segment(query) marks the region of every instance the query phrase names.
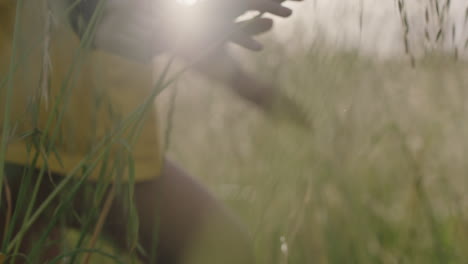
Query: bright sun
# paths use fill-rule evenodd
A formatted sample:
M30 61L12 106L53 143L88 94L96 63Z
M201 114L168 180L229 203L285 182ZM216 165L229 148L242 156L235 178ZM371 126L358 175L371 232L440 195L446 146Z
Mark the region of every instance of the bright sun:
M176 0L178 3L186 6L190 6L194 5L199 1L197 0Z

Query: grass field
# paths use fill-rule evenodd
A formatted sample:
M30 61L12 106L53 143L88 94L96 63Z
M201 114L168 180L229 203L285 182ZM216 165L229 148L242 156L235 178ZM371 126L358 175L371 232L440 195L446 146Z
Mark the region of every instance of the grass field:
M417 263L468 263L468 139L468 104L468 65L452 55L429 52L411 64L407 54L383 62L362 56L356 51L327 48L320 44L312 44L294 51L289 46L271 42L265 51L251 59L248 64L257 75L276 84L302 106L311 123L310 127L302 127L286 116L270 116L241 101L217 84L192 74L185 75L157 98L157 104L168 144L168 155L185 168L229 206L251 232L258 264L268 264ZM35 214L31 207L24 223L24 229ZM19 242L1 246L16 252ZM81 234L79 230L70 234L70 240L76 240ZM71 251L75 241L63 243ZM105 263L103 259L95 257L94 263ZM9 132L8 125L3 124L4 131ZM288 109L279 109L279 113L286 113ZM41 144L49 142L41 137ZM6 135L2 144L9 141ZM113 251L104 245L104 250Z
M282 53L275 49L267 50L260 58L257 68L265 78L271 78L304 106L313 124L312 129L304 129L286 121L272 120L253 108L238 101L215 84L200 80L187 82L180 80L173 118L170 154L230 205L252 232L259 263L466 263L468 258L467 177L468 166L466 162L468 127L466 123L467 107L467 64L442 55L435 55L419 61L414 68L404 59L382 62L361 58L354 54L314 47L291 55L279 65L268 66L261 58L274 58ZM171 93L169 89L162 99L165 106Z

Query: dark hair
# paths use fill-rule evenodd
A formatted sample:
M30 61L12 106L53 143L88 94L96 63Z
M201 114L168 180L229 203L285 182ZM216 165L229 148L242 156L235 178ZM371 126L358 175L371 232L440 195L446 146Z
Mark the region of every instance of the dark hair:
M102 0L67 0L69 5L74 5L74 6L70 13L69 19L72 27L76 34L77 34L81 37L84 33L94 13L98 3L98 1L104 1Z

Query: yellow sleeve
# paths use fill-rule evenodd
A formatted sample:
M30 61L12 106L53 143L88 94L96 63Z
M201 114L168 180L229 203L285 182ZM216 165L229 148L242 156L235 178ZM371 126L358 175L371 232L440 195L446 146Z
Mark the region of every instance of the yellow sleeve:
M14 1L10 0L0 0L0 10L8 7L14 6L15 2L14 4Z
M0 31L3 31L7 28L11 26L12 22L15 12L15 6L13 1L11 0L0 0Z

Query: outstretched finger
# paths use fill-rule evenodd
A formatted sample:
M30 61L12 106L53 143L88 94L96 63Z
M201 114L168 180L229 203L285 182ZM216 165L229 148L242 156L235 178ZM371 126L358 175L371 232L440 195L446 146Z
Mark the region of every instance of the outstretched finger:
M240 23L239 27L248 35L252 36L261 34L266 32L270 30L273 26L273 20L269 18L253 18L255 19L248 20Z
M262 1L254 3L251 9L253 10L257 10L261 12L265 12L282 17L287 17L291 15L292 14L292 10L279 4L279 3L271 1Z

